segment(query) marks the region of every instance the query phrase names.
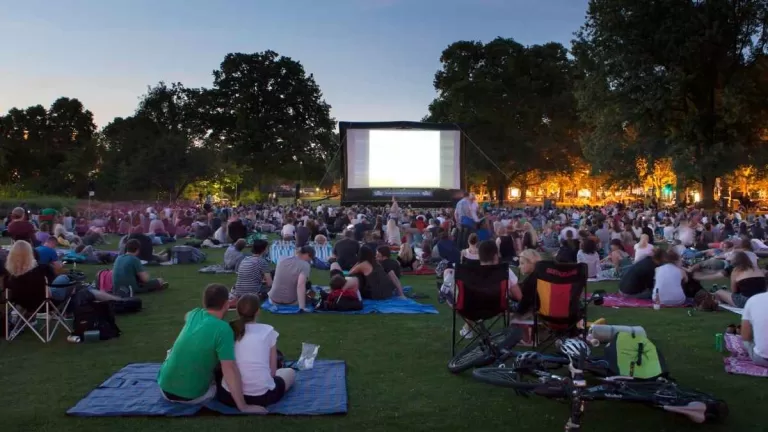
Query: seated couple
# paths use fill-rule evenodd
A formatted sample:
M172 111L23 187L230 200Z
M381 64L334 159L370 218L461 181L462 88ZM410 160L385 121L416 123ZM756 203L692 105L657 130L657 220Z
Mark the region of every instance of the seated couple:
M277 403L292 386L295 380L295 372L291 369L278 369L277 339L279 335L270 325L256 323L260 308L260 299L253 295L244 295L237 302L238 320L228 323L223 319L228 310L229 293L227 288L219 283L206 286L203 297L203 308L197 308L187 313L184 325L160 369L157 379L164 398L170 402L184 404L203 404L214 398L245 413L266 414L266 406Z
M390 259L390 246L380 246L376 252L368 246L359 247L358 261L349 271L345 278L342 266L337 262L332 263L330 273L332 287L341 285L345 291L358 292L361 298L375 300L389 299L394 295L404 298L403 288L399 280L400 267L397 261Z

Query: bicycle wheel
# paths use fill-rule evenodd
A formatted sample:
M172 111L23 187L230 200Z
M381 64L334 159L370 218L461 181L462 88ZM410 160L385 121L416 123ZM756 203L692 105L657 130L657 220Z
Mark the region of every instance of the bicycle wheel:
M686 415L685 410L677 410L676 408L689 406L695 403L704 404L705 408L704 416L707 422L717 422L727 418L729 411L728 404L724 401L704 392L683 388L672 382L658 380L648 382L640 381L634 382L630 381L623 384L619 390L621 394L637 399L644 399L653 404L664 409ZM689 418L694 419L690 414Z
M473 377L482 382L494 385L513 389L519 392L533 392L539 395L551 398L563 398L567 397L567 393L564 380L553 379L554 376L547 372L543 371L519 371L514 369L501 367L494 368L478 368L473 371Z
M496 356L501 349L510 349L519 342L518 329L506 328L492 335L486 340L479 338L472 342L449 361L448 368L451 373L457 374L474 367L481 367L490 365L497 359Z

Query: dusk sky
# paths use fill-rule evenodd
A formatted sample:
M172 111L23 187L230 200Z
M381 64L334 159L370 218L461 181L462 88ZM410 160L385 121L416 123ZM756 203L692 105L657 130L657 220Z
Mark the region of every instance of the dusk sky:
M97 126L102 127L118 116L131 116L147 86L160 82L181 82L188 87L212 86L212 72L229 52L253 53L270 49L301 62L315 77L337 121L364 121L421 120L435 94L432 84L442 50L456 40L490 40L498 36L511 37L526 45L557 41L569 46L574 32L583 22L588 0L110 0L27 0L1 2L0 20L0 114L11 108L41 104L47 108L59 96L78 98L94 113Z

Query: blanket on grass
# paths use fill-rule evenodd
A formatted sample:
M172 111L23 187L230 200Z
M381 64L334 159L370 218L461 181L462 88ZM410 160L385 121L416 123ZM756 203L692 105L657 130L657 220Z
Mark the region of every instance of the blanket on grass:
M636 299L625 297L619 294L607 294L604 298L603 307L624 308L652 308L654 303L650 300ZM693 306L693 299L686 299L686 304L675 306L666 306L662 305L663 308L681 308Z
M316 313L341 314L438 314L438 312L432 304L421 304L410 298L402 299L394 297L386 300L363 300L363 309L358 311L326 311L314 310L314 307L310 305L307 306L310 311ZM273 304L268 298L261 306L263 309L275 314L297 314L302 312L299 309L298 305L283 305ZM406 295L411 292L411 287L404 287L404 292ZM315 291L326 289L326 287L314 286Z
M725 370L731 374L739 374L760 377L768 377L768 368L757 365L750 359L739 335L731 334L724 334L725 346L727 350L731 353L731 356L724 358Z
M144 416L164 416L175 417L195 415L204 408L226 415L242 414L236 409L214 401L199 405L184 405L169 402L163 398L157 382L157 375L160 367L159 363L137 363L128 365L109 378L67 411L67 415L87 417ZM297 372L294 387L288 391L282 400L275 404L267 407L270 414L296 415L321 415L347 413L346 365L344 361L334 360L316 360L313 369Z

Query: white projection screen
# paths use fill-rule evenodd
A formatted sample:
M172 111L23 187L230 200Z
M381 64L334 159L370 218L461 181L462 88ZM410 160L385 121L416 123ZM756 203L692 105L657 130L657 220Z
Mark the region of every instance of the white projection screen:
M463 187L462 150L462 132L456 125L410 122L356 123L341 122L339 126L344 160L344 179L342 187L342 202L386 201L394 197L404 201L423 201L444 202L453 201Z
M349 129L347 133L347 189L374 188L419 188L442 189L460 189L460 132L452 130L376 129Z

